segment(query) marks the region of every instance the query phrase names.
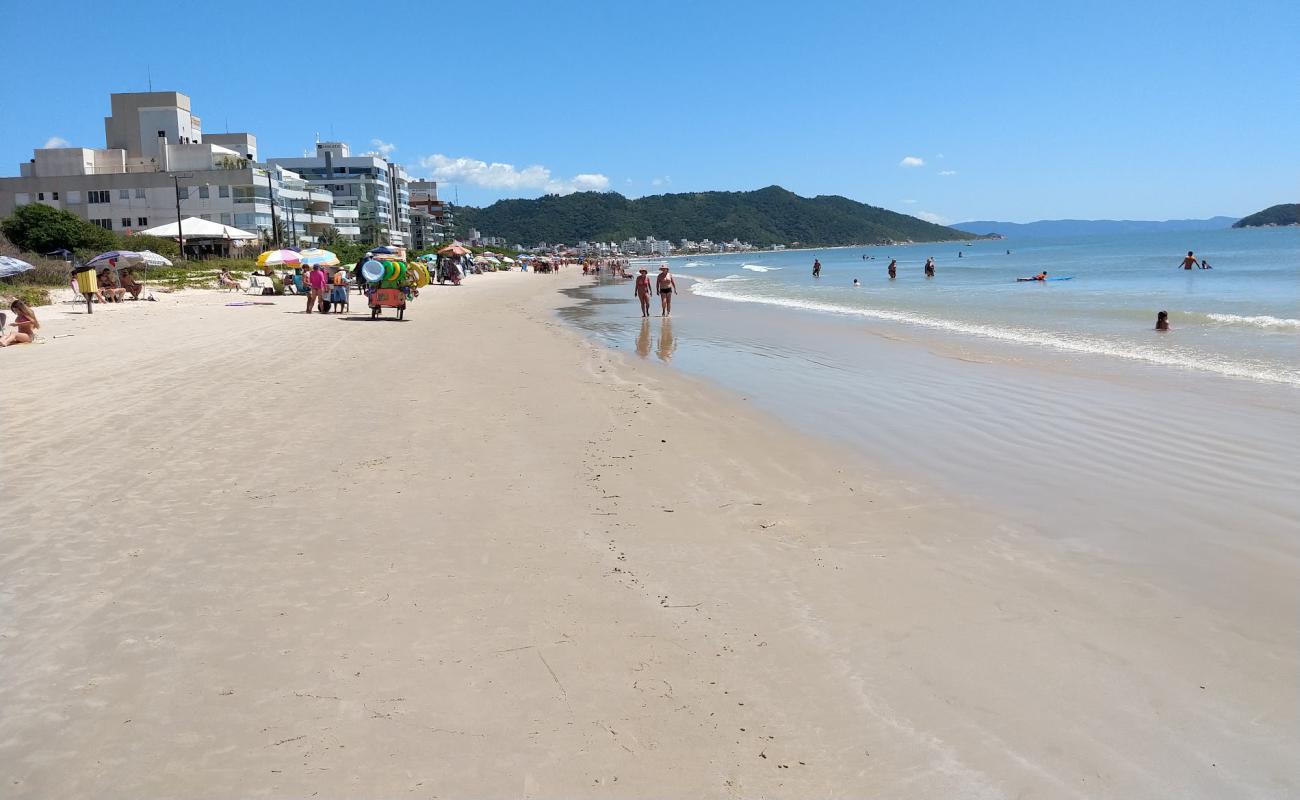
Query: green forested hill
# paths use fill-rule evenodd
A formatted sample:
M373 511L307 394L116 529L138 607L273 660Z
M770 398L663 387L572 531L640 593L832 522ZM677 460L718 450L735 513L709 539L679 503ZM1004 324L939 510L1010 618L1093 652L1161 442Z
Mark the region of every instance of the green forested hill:
M1233 228L1257 227L1271 225L1284 226L1300 224L1300 204L1279 204L1243 218L1235 223Z
M760 246L798 242L807 245L841 245L874 243L886 240L940 241L970 239L974 235L837 196L801 197L776 185L752 192L710 192L654 195L631 200L616 193L583 192L562 196L550 195L535 199L502 200L484 208L457 207L458 234L474 226L484 235L505 237L509 242L530 245L542 242L575 244L580 241L617 241L650 235L675 242L681 239L727 241L734 238Z

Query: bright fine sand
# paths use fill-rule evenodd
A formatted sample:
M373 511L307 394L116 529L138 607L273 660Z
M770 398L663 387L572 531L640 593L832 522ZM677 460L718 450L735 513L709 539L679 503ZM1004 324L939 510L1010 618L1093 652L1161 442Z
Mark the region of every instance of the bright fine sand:
M81 314L71 307L42 311L44 343L0 352L0 798L501 797L1281 798L1298 796L1296 563L1248 560L1233 579L1278 602L1244 607L1233 584L1182 592L1100 552L1070 551L926 487L888 478L848 449L792 432L736 396L662 366L598 347L558 321L559 291L585 281L571 270L560 277L500 273L427 290L404 321L371 322L355 298L352 317L301 315L296 297L268 306L226 307L241 297L198 291Z

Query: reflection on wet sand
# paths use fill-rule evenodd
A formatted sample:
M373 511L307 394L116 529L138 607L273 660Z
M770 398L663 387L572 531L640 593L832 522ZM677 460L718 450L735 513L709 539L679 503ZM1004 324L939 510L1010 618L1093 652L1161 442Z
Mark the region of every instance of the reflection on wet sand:
M671 360L677 348L677 340L673 332L671 318L661 318L658 340L654 344L655 355L661 360L667 362ZM652 348L651 319L643 317L636 340L636 353L643 358L647 358L650 354Z
M642 318L640 329L636 342L636 350L639 356L643 358L648 357L651 348L650 321L648 318Z
M659 359L665 362L670 361L676 349L677 343L673 334L671 318L666 317L662 319L657 351L657 355Z

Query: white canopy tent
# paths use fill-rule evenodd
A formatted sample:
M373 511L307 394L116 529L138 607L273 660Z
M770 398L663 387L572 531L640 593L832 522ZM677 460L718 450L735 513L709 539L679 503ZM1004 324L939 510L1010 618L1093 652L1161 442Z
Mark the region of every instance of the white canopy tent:
M140 232L139 234L164 238L177 238L183 233L185 239L221 239L239 243L258 240L259 235L230 226L196 217L191 217L183 219L179 225L175 222L154 227Z

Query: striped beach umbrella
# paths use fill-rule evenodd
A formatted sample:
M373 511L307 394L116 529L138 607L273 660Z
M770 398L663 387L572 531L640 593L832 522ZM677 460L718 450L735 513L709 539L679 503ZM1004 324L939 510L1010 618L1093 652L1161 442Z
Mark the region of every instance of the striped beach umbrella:
M257 267L299 266L302 262L300 253L290 250L281 249L277 250L272 250L261 253L256 260Z
M319 265L328 267L329 266L337 266L340 262L336 254L330 251L318 248L303 249L299 254L301 266L314 266Z
M145 262L143 258L139 252L131 251L108 251L92 258L84 263L88 266L96 267L109 266L128 266Z

